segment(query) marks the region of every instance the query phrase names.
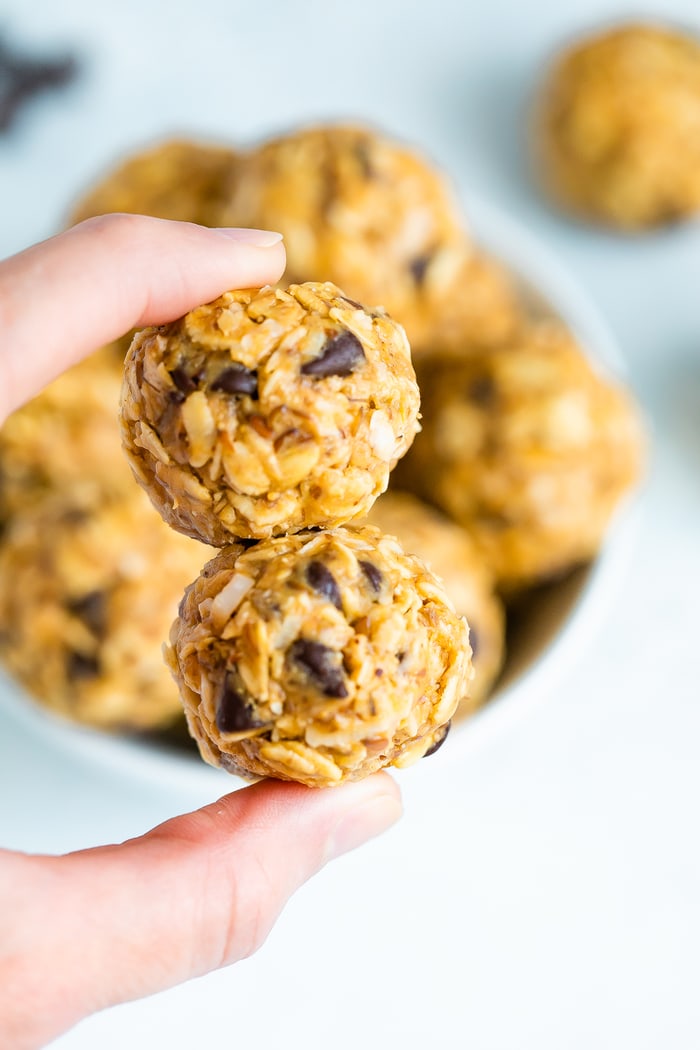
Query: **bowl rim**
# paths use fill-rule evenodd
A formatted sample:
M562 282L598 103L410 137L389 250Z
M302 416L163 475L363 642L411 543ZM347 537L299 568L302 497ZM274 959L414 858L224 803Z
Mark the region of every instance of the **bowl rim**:
M596 559L591 563L577 595L554 636L516 679L500 689L480 710L457 723L448 747L441 752L445 760L456 761L521 719L537 704L550 694L584 647L588 646L627 570L640 517L637 501L632 496L620 507ZM544 242L509 214L470 192L465 201L470 230L477 245L537 292L547 306L566 323L595 367L622 379L626 373L623 355L609 326L585 290ZM245 781L207 765L194 754L180 753L166 745L75 724L39 704L6 673L0 671L0 705L19 725L64 753L123 776L179 790L221 789L221 794L245 786Z

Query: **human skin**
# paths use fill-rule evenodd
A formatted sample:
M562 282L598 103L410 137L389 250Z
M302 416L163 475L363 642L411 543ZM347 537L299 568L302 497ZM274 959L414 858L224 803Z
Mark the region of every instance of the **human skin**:
M170 820L137 839L56 857L0 850L0 1046L21 1050L41 1046L96 1010L147 995L244 958L260 947L289 896L327 861L363 843L395 822L402 810L397 786L384 772L360 782L325 791L266 780L233 793L200 810ZM216 230L139 216L113 215L91 219L0 264L0 421L63 370L131 328L170 321L230 288L256 286L277 281L284 270L284 250L278 236L265 231Z

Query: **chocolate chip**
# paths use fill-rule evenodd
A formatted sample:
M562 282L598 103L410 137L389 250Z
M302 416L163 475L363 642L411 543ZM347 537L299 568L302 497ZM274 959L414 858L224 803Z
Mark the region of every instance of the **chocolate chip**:
M77 65L74 59L69 56L52 59L34 59L25 57L11 50L6 43L0 40L0 132L6 131L11 125L22 104L36 94L46 89L60 87L70 82L76 73Z
M88 655L75 651L71 651L68 656L66 667L67 674L69 679L75 681L86 680L97 677L100 673L100 664L98 656Z
M225 368L211 384L211 390L217 392L223 392L230 395L245 394L257 400L258 394L258 379L257 372L246 367L239 363L235 362Z
M362 572L373 591L378 594L381 589L383 581L383 576L381 572L374 563L366 560L359 560L358 563Z
M306 578L312 589L325 598L339 610L342 611L342 600L336 579L327 567L321 561L311 561L306 568Z
M197 383L194 378L187 373L181 366L176 366L169 373L172 380L178 390L186 396L197 390Z
M82 525L90 519L90 514L85 508L77 507L72 507L60 514L60 522L67 525L78 526Z
M448 722L444 728L444 731L440 738L433 743L424 754L423 757L428 757L438 751L446 739L451 726L451 722Z
M472 659L476 658L479 650L480 638L478 631L474 626L470 625L469 640L472 651Z
M360 139L355 143L354 150L355 156L359 164L363 177L368 180L375 178L376 172L371 160L371 145L369 139Z
M216 726L222 733L241 732L257 728L265 724L255 716L254 699L247 693L237 672L228 671L225 676L222 689L218 700L216 714Z
M485 374L474 379L469 386L468 391L468 398L474 403L484 407L489 407L493 405L496 397L496 386L492 377Z
M301 374L317 377L326 377L334 375L345 376L351 374L360 363L366 359L360 340L349 331L342 331L327 340L323 352L317 357L303 365L301 369Z
M101 590L94 590L78 598L70 600L67 605L70 612L84 622L87 627L98 637L104 636L107 626L107 594Z
M432 259L432 255L427 253L413 259L409 264L409 268L416 284L419 288L423 284L428 267Z
M347 698L348 693L343 674L338 664L338 653L332 649L318 642L305 639L297 639L290 648L289 653L293 661L304 669L313 683L319 687L322 695L331 698Z

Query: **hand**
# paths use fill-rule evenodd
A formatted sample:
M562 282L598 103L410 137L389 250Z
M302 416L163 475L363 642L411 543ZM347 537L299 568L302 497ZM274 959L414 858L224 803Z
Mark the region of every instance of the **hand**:
M330 859L358 845L392 824L400 814L399 792L391 778L382 773L356 784L321 791L268 780L238 791L201 810L169 821L136 840L59 857L32 856L0 850L0 1046L21 1050L41 1045L93 1011L157 991L250 955L262 943L289 895ZM284 249L274 235L258 231L215 230L136 216L108 216L89 221L0 264L0 419L39 390L42 385L92 350L137 326L165 322L233 287L256 286L279 279L284 267Z

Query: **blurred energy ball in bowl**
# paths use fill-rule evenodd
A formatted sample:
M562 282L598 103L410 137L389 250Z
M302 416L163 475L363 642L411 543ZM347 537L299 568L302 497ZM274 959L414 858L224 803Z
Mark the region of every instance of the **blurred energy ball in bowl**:
M557 577L596 555L617 505L640 475L641 433L636 412L628 395L597 372L561 321L548 320L524 324L517 336L498 347L465 353L460 360L435 353L417 370L422 397L422 430L405 460L397 468L398 481L442 509L468 531L500 590L509 594Z
M364 305L380 305L405 327L414 354L433 340L438 325L442 342L447 343L456 329L463 344L465 331L479 330L481 340L497 340L513 329L518 309L504 271L481 253L470 238L453 181L429 161L421 151L366 126L324 125L292 131L252 149L231 179L230 207L224 214L227 225L247 225L278 230L284 234L287 257L286 282L330 280Z
M661 24L639 22L604 29L574 42L557 56L539 88L531 127L532 153L537 178L547 194L563 208L579 216L629 233L680 222L700 212L700 39L697 34Z
M165 527L140 492L130 492L117 499L102 498L95 506L79 498L57 493L12 519L0 547L0 657L10 673L45 706L75 721L113 731L138 732L168 729L181 718L180 704L161 655L162 641L174 616L185 584L198 572L208 552L203 546L184 539Z
M300 130L249 151L171 140L131 156L74 207L73 219L112 208L213 224L257 224L283 230L294 279L344 281L344 293L389 310L408 329L417 368L424 377L424 424L405 472L371 510L369 520L430 564L471 626L477 676L460 725L443 751L459 756L470 741L527 707L527 698L541 695L596 621L624 562L631 516L616 510L639 473L641 438L634 410L609 377L624 367L607 327L584 293L543 246L514 221L475 197L467 199L467 221L451 181L414 150L373 130L343 125ZM0 512L5 530L0 545L3 662L19 683L2 686L6 707L35 732L86 759L131 775L174 784L219 777L190 751L175 687L159 654L184 587L198 575L208 549L167 529L143 500L120 449L116 413L125 339L84 361L10 419L0 434ZM519 530L518 558L495 557L493 538L506 533ZM31 654L31 633L39 616L51 674ZM468 414L487 442L475 455L461 422ZM595 429L603 418L614 455L607 463ZM27 578L27 593L21 601L10 575L15 562ZM521 456L491 455L506 432L510 451L520 443ZM495 487L503 498L489 522L487 492ZM73 691L67 669L72 662L86 672ZM445 480L445 448L457 481L454 494ZM456 425L440 421L446 404L457 404ZM554 555L556 532L577 540ZM595 514L587 519L581 485L581 478ZM544 563L519 555L532 550L547 552ZM576 528L566 502L577 491ZM114 673L121 653L129 671ZM134 622L127 627L125 609L134 606ZM481 500L480 515L463 512ZM149 702L148 688L166 699Z
M463 717L478 708L489 696L503 664L505 641L505 614L503 604L496 591L493 576L469 533L435 509L409 493L391 489L376 502L366 520L388 534L395 536L408 553L417 554L443 582L458 614L467 617L474 673L467 697L460 704L456 717Z
M161 142L132 154L88 189L74 205L69 220L71 225L91 217L112 212L120 212L152 215L159 218L191 222L213 227L219 225L238 163L238 153L230 147L186 140L174 139Z

